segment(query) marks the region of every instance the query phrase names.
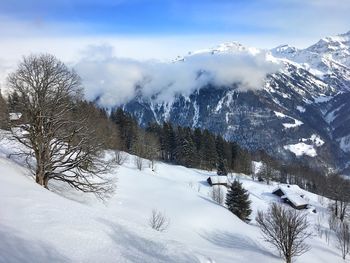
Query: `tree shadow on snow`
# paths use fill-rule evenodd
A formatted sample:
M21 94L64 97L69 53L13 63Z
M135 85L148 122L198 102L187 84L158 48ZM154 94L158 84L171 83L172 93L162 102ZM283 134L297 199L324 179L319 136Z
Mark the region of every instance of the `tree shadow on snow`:
M223 205L221 205L218 203L214 201L209 197L206 197L198 194L197 196L202 199L211 203L217 206L222 206L223 208Z
M122 251L120 251L123 256L128 262L143 263L152 262L183 263L194 263L199 261L196 257L188 253L186 255L184 252L184 247L177 243L171 241L171 246L167 245L170 243L162 244L160 239L158 242L147 239L140 236L113 222L103 219L99 219L99 222L109 227L108 234L112 240L116 243L116 247ZM154 239L156 239L158 234L158 232L154 235Z
M231 233L222 231L215 231L213 232L209 232L199 233L200 236L215 245L220 247L240 250L244 250L252 253L256 253L260 254L274 258L280 258L262 247L256 242L252 239L248 237L240 235L239 234L235 235Z
M35 240L31 240L25 239L19 236L14 229L8 228L4 229L0 229L0 263L17 263L34 262L38 263L55 262L70 262L70 260L61 254L52 247L49 246L40 241Z
M208 182L206 180L202 180L198 182L200 184L204 186L210 187L208 186L210 186Z

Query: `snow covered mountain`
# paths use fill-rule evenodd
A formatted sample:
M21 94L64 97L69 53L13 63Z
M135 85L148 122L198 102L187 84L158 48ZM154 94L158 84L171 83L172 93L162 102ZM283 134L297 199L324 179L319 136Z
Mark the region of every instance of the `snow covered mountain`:
M307 70L308 70L313 74L323 79L327 83L332 85L338 89L344 91L348 91L350 86L350 31L347 33L332 37L327 37L322 39L315 44L305 49L299 49L286 45L282 45L271 50L272 53L275 57L284 58L297 63Z
M18 145L12 141L8 141L8 135L0 131L2 140L0 140L0 192L1 206L0 229L0 263L49 262L77 262L190 263L200 262L223 263L235 262L242 263L258 262L265 263L283 262L276 250L264 242L254 219L258 210L266 210L271 202L279 202L279 198L271 193L277 184L268 185L252 180L250 176L234 173L233 178L238 177L249 192L252 203L252 222L245 224L224 207L212 201L208 195L211 189L206 182L207 176L214 176L216 172L211 172L158 163L154 172L149 167L139 172L130 154L124 164L109 173L118 178L116 194L102 203L88 193L77 192L68 186L56 182L49 185L51 192L37 185L19 158L16 162L8 158ZM319 232L306 241L312 249L300 257L296 261L314 263L343 262L339 251L335 246L335 236L329 233L329 240ZM306 212L312 232L317 227L322 231L328 229L329 210L327 208L328 200L299 188L294 185L289 188L303 196L311 206ZM153 208L162 211L170 221L169 227L163 232L153 231L148 222ZM318 213L312 213L314 208ZM106 155L113 154L107 151Z
M337 36L325 38L308 48L302 50L287 46L280 46L270 51L265 51L254 48L248 48L236 42L222 44L215 48L191 52L186 56L176 58L173 63L189 63L201 56L222 56L242 52L251 56L264 56L264 60L278 64L281 68L275 73L268 74L263 85L253 88L247 88L239 80L229 85L216 85L209 82L188 95L176 94L172 101L160 101L156 93L151 97L143 96L141 87L138 94L134 99L123 105L123 108L134 115L142 125L152 122L170 121L179 125L205 128L222 135L227 139L236 141L243 146L252 150L264 149L276 157L291 161L297 159L317 167L335 167L343 170L347 165L349 154L349 145L350 131L347 127L348 116L344 106L343 111L337 110L347 99L341 99L349 96L350 84L349 33ZM315 143L312 138L318 138L324 143ZM332 111L337 113L337 117L332 115Z

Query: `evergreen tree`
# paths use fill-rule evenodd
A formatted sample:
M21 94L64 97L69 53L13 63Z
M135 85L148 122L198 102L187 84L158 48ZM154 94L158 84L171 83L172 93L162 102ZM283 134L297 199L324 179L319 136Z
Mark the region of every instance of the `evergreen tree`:
M191 136L191 132L190 128L186 128L178 127L178 130L176 140L176 160L178 164L183 165L189 167L193 167L194 165L195 153L195 145L192 140Z
M164 122L163 125L162 130L162 134L160 139L162 160L169 162L173 162L174 161L176 145L176 136L173 128L171 124L172 123Z
M226 201L225 203L230 211L242 220L245 221L250 221L249 217L252 211L250 208L251 201L249 199L249 195L248 191L243 188L241 183L239 181L235 180L228 191L226 197Z
M119 130L121 143L121 150L129 151L129 152L133 150L133 145L136 141L137 139L138 131L139 127L136 120L129 114L123 111L123 109L119 108L112 112L110 117L112 121L116 124L117 124Z
M203 166L202 168L206 169L211 170L216 168L217 158L216 146L215 141L215 136L207 130L204 130L203 135L202 133L201 153Z
M216 143L217 161L217 174L220 175L227 175L227 170L226 166L227 162L226 155L227 155L225 149L225 143L224 139L220 136L218 135L216 138Z
M195 167L201 167L202 165L202 154L201 150L202 144L202 131L199 129L201 128L197 128L193 131L192 136L192 141L194 142L195 146L195 152L194 163Z
M220 159L218 159L217 174L218 175L226 175L228 174L225 163L226 160Z
M231 171L236 171L238 155L239 148L240 148L235 142L231 142L229 145L231 154L230 159L231 159L230 162L230 166L229 166Z

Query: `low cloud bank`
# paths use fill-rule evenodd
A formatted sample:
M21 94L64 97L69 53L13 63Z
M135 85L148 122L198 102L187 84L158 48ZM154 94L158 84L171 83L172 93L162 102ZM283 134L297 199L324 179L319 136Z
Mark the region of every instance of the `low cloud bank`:
M125 103L132 99L140 92L146 97L157 95L157 99L161 101L168 101L173 99L176 94L190 95L194 90L199 89L210 83L216 86L224 86L229 87L234 83L239 84L239 87L242 91L259 89L263 88L264 80L267 74L273 73L280 69L280 65L272 62L266 59L267 54L264 51L257 54L252 54L248 50L224 53L202 53L186 57L184 61L179 61L172 63L168 63L157 61L140 61L113 56L113 48L108 45L90 47L84 51L81 59L75 64L75 68L82 78L86 91L86 98L92 100L99 96L99 103L104 106L109 107Z

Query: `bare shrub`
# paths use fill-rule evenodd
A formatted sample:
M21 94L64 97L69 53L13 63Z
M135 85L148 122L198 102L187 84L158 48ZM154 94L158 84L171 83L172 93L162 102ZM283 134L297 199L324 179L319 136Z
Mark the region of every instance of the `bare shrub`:
M330 230L329 229L325 229L324 232L325 240L329 246L330 236Z
M135 164L137 168L137 169L141 171L143 168L143 158L139 157L140 156L135 156L134 159Z
M342 254L342 258L345 260L347 254L349 253L350 249L350 237L349 224L344 222L342 222L337 225L337 228L335 232L336 235L337 245L340 250Z
M118 165L123 165L128 159L128 158L127 154L121 151L117 150L114 151L115 155L114 162Z
M152 229L154 229L160 232L162 232L166 230L169 226L170 225L170 221L168 217L163 213L155 209L154 208L148 222Z
M275 246L284 258L286 263L291 263L293 257L299 256L308 251L311 248L305 242L306 239L312 235L308 230L309 226L306 214L293 209L284 207L274 202L266 212L259 211L257 216L256 221L262 232L265 241Z
M213 186L209 193L209 195L213 201L221 205L223 205L225 197L224 199L224 192L220 186Z
M316 219L315 225L315 229L320 237L322 238L323 233L322 228L322 223L321 225L322 218L319 214Z
M331 213L328 219L328 222L330 230L335 231L337 230L337 228L339 220L333 213Z

